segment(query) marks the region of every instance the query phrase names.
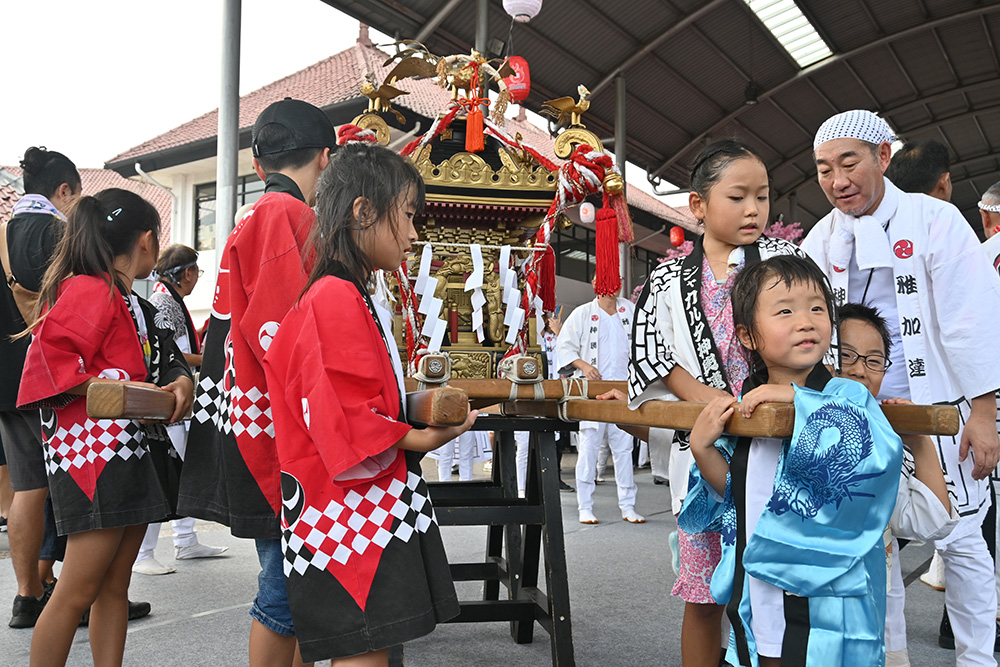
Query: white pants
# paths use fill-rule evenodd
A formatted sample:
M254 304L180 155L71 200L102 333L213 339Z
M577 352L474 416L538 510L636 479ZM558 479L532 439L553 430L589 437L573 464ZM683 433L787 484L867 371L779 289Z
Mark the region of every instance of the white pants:
M576 470L578 505L579 510L592 511L595 474L598 454L602 442L607 441L613 457L618 494L619 506L623 513L634 510L636 498L637 487L634 481L632 459L632 437L613 424L583 421L579 425L579 436L578 459Z
M516 446L516 475L518 492L523 494L526 488L526 478L529 449L529 444L530 432L518 431L514 433Z
M175 547L188 547L199 543L195 532L195 519L188 517L170 521L175 535L173 539ZM148 526L137 556L136 561L153 557L158 541L161 524L155 523ZM165 427L173 445L183 461L185 456L188 430L190 422L184 422Z
M944 563L946 583L945 601L955 638L956 650L956 666L996 667L997 663L993 655L996 632L995 614L997 606L997 593L995 585L995 568L981 531L981 525L986 513L985 506L976 514L962 518L949 537L935 543Z
M652 476L665 480L669 480L669 475L670 457L671 453L670 449L673 438L673 431L664 429L650 429L649 440L649 454L651 465L651 472ZM672 487L671 491L673 494L674 490Z
M901 565L899 561L899 547L898 540L894 537L892 541L892 558L890 588L887 597L885 636L885 646L888 653L907 649L906 630L906 624L904 615L905 589L901 572Z
M451 471L454 459L456 442L458 444L459 468L459 481L470 481L473 477L473 463L476 447L475 432L467 431L458 437L444 444L437 451L439 456L438 463L439 480L446 481L451 480Z
M611 457L611 449L606 439L600 443L597 460L596 469L597 475L603 477L606 471L608 462Z
M175 547L184 547L198 544L198 539L195 530L195 519L188 517L170 521L174 532L173 542ZM136 559L137 562L144 559L153 557L161 527L161 523L155 523L148 526Z

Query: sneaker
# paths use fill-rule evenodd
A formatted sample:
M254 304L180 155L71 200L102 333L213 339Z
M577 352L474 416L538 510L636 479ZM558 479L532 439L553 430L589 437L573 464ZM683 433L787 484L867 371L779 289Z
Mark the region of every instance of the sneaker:
M136 561L132 567L132 572L140 574L152 576L161 575L165 575L176 572L175 568L164 565L160 563L153 557L148 557Z
M623 520L634 524L638 524L645 523L645 518L637 513L636 513L634 509L631 509L624 512L622 516Z
M662 477L654 475L653 480L654 485L669 485L669 481Z
M680 576L680 562L679 557L680 553L679 546L679 535L677 531L671 531L668 536L668 545L671 555L671 565L675 575Z
M44 592L43 597L47 600L51 597L55 587L58 580L57 578L53 578L53 580L49 582L43 582L43 586Z
M560 480L559 485L560 491L573 492L574 488L562 480Z
M599 485L605 483L606 481L605 476L604 478L603 474L598 473L595 478L594 483Z
M8 528L7 525L7 518L5 517L0 517L0 533L5 532L7 532Z
M181 560L218 557L228 550L228 547L216 547L197 543L193 545L182 547L175 547L175 560Z
M128 620L130 621L142 618L150 614L151 610L151 606L149 602L138 602L128 601ZM79 625L82 626L89 626L90 609L86 609Z
M933 555L932 560L927 572L920 576L920 580L926 584L939 591L944 591L946 586L945 577L945 573L942 559L936 550Z
M40 599L33 596L26 596L16 595L12 607L12 616L8 627L15 628L29 628L34 627L48 599L44 593Z
M582 524L586 524L590 525L594 524L598 524L598 520L591 510L579 510L579 522Z

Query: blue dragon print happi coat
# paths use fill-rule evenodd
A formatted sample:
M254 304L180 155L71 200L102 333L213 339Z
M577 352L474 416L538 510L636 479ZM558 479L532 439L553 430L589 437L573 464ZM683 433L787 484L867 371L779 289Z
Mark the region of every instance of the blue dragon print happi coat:
M883 665L886 582L885 555L882 538L895 504L903 447L872 395L858 382L838 378L827 381L822 391L795 387L795 433L781 448L772 494L751 535L740 540L740 489L745 489L746 481L732 478L739 467L733 463L724 498L718 498L692 465L690 489L677 522L681 528L692 533L711 529L723 533L723 555L712 581L712 596L721 604L730 603L730 617L735 619L727 660L733 665L758 665L752 630L748 580L751 576L785 590L786 631L781 663L829 666ZM740 460L739 448L755 445L726 436L715 444L728 460Z

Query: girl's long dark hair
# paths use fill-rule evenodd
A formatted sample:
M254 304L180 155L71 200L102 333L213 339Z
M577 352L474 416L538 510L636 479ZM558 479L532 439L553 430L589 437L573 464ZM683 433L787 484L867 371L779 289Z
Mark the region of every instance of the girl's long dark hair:
M734 282L731 294L734 328L743 327L755 349L744 347L751 377L758 384L767 383L767 369L757 350L760 346L759 333L756 327L756 315L760 292L781 283L788 287L796 283L816 286L823 295L832 326L836 329L836 313L832 291L826 276L813 260L795 255L779 255L744 268Z
M35 318L28 326L29 331L39 323L41 310L55 302L61 282L74 275L100 276L108 283L110 295L118 281L114 266L115 257L130 253L141 235L148 231L152 231L154 239L158 239L160 228L160 217L154 206L137 194L123 189L110 188L91 196L81 197L69 215L64 234L56 249L55 256L43 279Z
M361 142L350 142L340 147L322 174L317 191L317 222L310 236L309 245L315 261L306 289L322 277L343 272L361 287L366 283L373 269L371 261L358 244L358 236L371 232L376 224L390 220L392 214L410 192L414 192L417 213L422 212L425 200L425 185L418 171L411 161L380 145ZM360 221L354 217L354 203L360 197L366 201Z

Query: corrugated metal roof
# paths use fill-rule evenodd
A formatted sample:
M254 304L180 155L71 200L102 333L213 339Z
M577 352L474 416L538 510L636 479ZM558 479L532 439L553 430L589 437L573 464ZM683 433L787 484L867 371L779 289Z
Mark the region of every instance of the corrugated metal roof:
M970 0L795 0L835 55L803 71L742 2L726 0L545 0L541 13L528 24L513 26L514 52L527 58L532 68L533 92L525 104L536 111L546 99L572 94L579 82L593 89L636 53L670 31L669 35L624 69L628 86L629 160L684 186L689 161L706 139L735 134L763 148L774 181L775 213L790 214L790 197L794 192L799 218L808 225L831 208L812 177L811 134L831 113L852 108L868 108L882 113L906 140L930 136L949 143L953 161L954 203L972 220L978 217L975 206L985 181L999 176L969 171L973 160L978 171L995 164L1000 145L996 92L968 88L1000 78L1000 3ZM392 0L322 0L388 34L413 37L447 0L420 0L403 4ZM467 52L475 37L475 2L462 3L425 42L439 53ZM602 137L613 134L614 85L596 91L584 122ZM490 37L506 41L510 25L499 0L490 0ZM763 87L757 105L744 105L744 90L751 79Z

